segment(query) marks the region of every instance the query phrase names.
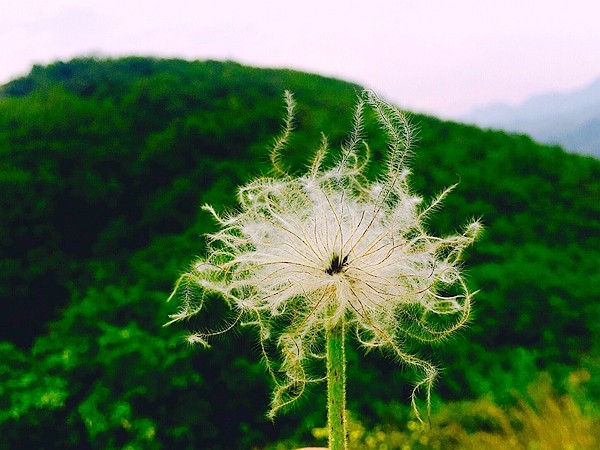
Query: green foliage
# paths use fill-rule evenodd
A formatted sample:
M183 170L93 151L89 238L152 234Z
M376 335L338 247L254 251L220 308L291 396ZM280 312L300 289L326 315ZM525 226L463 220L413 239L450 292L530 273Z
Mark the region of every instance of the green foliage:
M235 207L235 186L265 171L269 139L278 132L283 90L292 90L299 101L297 134L290 143L291 162L299 167L318 147L323 129L334 148L349 129L358 86L294 71L252 69L233 63L127 58L113 60L80 59L32 69L31 74L0 88L0 302L0 400L0 448L252 448L288 435L301 439L325 421L322 393L314 388L296 413L269 424L263 416L269 391L253 335L244 333L219 341L219 352L188 349L172 329L167 332L161 327L173 309L164 302L177 275L187 269L180 264L203 253L202 234L215 228L210 218L198 210L204 201L225 209ZM557 380L567 379L578 366L597 373L600 336L600 282L598 269L600 239L600 161L563 152L560 148L542 146L524 137L416 116L421 138L414 155L412 186L432 199L445 186L461 182L429 225L434 234L450 234L467 216L483 217L486 233L467 257L469 286L479 290L470 328L430 354L446 370L437 390L441 400L462 400L486 395L502 405L512 402L514 390L524 392L539 370L546 370ZM369 430L388 416L407 416L408 376L379 355L357 356L348 345L348 406ZM585 404L600 401L600 388L592 378L581 400ZM383 142L373 141L373 173L382 162ZM219 324L228 317L215 303L207 319Z

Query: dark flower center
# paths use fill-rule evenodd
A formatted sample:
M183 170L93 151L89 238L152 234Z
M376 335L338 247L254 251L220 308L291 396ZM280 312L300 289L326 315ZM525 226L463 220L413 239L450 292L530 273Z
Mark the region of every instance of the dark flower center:
M340 273L348 264L348 254L342 260L338 254L334 254L332 258L329 266L325 272L329 275Z

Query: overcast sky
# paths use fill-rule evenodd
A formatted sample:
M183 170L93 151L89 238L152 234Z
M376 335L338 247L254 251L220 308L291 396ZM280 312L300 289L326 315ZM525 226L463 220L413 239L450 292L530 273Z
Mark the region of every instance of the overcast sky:
M566 91L581 88L600 76L600 0L299 0L294 2L279 0L0 0L0 84L27 73L33 64L43 64L92 54L102 56L143 55L178 57L189 59L229 59L256 66L295 68L357 82L405 108L455 118L474 107L494 102L517 103L533 95L549 91Z

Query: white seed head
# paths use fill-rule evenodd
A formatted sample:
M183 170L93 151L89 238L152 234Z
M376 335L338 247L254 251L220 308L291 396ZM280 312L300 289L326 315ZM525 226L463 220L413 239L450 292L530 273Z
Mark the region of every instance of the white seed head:
M303 393L305 383L316 380L308 374L309 361L318 358L326 330L342 319L355 330L360 342L367 348L388 348L403 362L420 370L424 376L414 389L424 386L429 391L437 372L432 364L404 351L401 344L407 337L426 342L442 339L465 323L469 315L471 296L461 275L459 261L462 252L482 230L477 220L467 225L463 234L445 237L428 236L422 221L452 189L447 189L427 206L408 189L409 170L405 166L413 135L412 127L404 114L371 93L365 93L356 110L353 131L331 167L322 167L328 148L325 137L305 175L296 177L287 174L280 166L281 153L292 130L294 101L290 94L286 94L288 116L282 133L276 141L272 153L275 176L256 179L238 190L239 212L222 217L209 206L205 207L219 222L220 230L208 236L208 255L194 264L190 273L182 276L181 281L199 286L205 293L214 293L226 299L239 315L247 317L247 323L258 327L261 346L269 370L276 380L271 415ZM360 151L364 101L373 109L389 140L386 170L378 181L369 181L364 174L369 152ZM179 321L200 311L203 302L185 295L181 311L172 318ZM203 343L214 333L196 333L189 341ZM271 357L269 341L278 348L279 359ZM442 323L434 319L439 315L447 316Z

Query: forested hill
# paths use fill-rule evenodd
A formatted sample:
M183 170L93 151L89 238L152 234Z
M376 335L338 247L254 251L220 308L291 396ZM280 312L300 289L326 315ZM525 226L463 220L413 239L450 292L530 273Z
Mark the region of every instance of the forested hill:
M290 71L250 69L234 63L128 58L104 61L81 59L34 68L28 76L8 83L0 91L0 140L3 188L2 253L7 269L0 272L0 296L7 299L18 314L1 316L0 336L27 345L57 309L65 305L75 276L83 276L81 262L99 258L126 264L133 251L147 246L155 235L182 233L193 225L203 194L216 183L230 183L224 201L233 201L234 186L261 168L265 160L265 146L280 127L283 90L291 87L302 102L302 127L314 131L329 128L333 117L338 136L346 125L344 116L352 107L358 87L338 81Z
M321 130L337 145L349 130L353 107L361 87L346 82L293 71L250 68L231 62L123 58L112 60L79 59L33 68L30 74L0 87L0 302L0 436L0 449L54 442L57 448L120 448L128 444L144 448L248 448L320 424L320 393L301 406L301 413L279 420L274 427L263 420L269 392L253 339L243 335L220 341L208 352L181 346L182 329L161 327L175 306L164 302L176 277L203 248L202 235L215 225L198 207L207 201L219 209L235 206L235 186L267 171L267 147L281 126L284 89L292 90L298 103L297 129L285 161L300 169L319 144ZM413 157L412 187L427 198L459 180L458 186L429 224L435 232L452 232L473 216L482 217L487 232L468 255L466 266L472 289L480 289L471 328L439 349L430 349L445 371L436 393L446 400L490 395L498 402L508 401L511 391L524 391L543 369L559 382L575 370L591 370L598 365L600 329L600 161L536 143L527 138L414 115L420 138ZM366 358L351 352L349 399L353 414L376 421L391 416L392 406L405 404L407 384L403 374L374 355ZM365 130L373 140L372 174L376 176L385 144L372 124ZM589 398L600 399L598 380L588 386Z

